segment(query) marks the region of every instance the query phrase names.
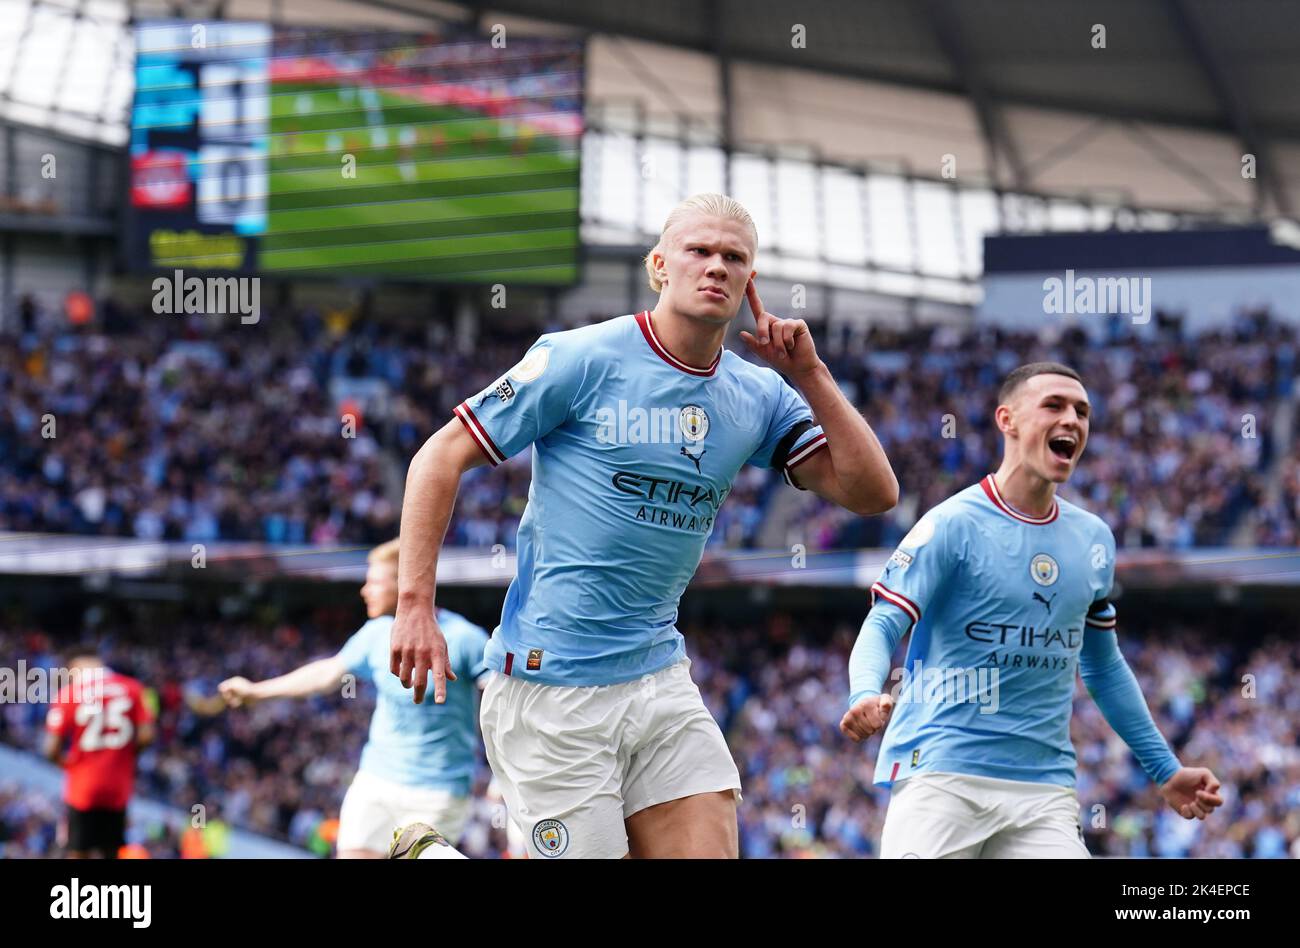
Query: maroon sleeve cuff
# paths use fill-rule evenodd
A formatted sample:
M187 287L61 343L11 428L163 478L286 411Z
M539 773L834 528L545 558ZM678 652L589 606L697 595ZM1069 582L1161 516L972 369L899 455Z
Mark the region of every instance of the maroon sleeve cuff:
M505 456L495 444L486 430L470 408L467 402L462 402L453 411L493 467L497 466L505 460Z

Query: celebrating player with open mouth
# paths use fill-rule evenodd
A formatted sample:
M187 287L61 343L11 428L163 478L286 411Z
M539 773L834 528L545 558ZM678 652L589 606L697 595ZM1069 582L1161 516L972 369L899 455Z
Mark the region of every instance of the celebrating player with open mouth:
M850 705L840 729L858 743L885 727L874 780L893 789L880 844L882 857L1087 857L1074 789L1076 760L1069 733L1076 667L1108 723L1124 739L1169 805L1184 817L1202 819L1223 802L1216 777L1206 768L1183 767L1160 734L1116 641L1116 609L1109 603L1116 559L1114 535L1100 518L1055 496L1057 487L1068 479L1087 445L1091 405L1077 372L1058 363L1032 363L1010 373L1000 391L995 420L1005 439L1005 454L999 470L930 510L902 541L872 588L874 602L850 657ZM899 696L882 692L892 653L908 630L912 630Z
M497 465L533 444L532 484L518 534L518 570L486 654L494 673L485 690L480 718L490 764L533 857L736 857L738 770L689 673L683 638L675 627L679 598L697 568L720 506L744 463L780 470L787 480L861 515L883 512L896 503L898 485L876 437L836 385L802 320L780 319L765 311L752 280L758 235L744 207L722 195L697 195L674 209L646 263L651 287L661 294L654 310L541 337L513 369L454 409L457 418L430 438L411 462L402 517L398 613L392 636L392 670L420 703L431 667L439 702L448 670L445 646L432 609L438 555L462 472L481 463ZM741 336L751 350L789 378L804 398L774 370L754 366L721 346L745 296L756 324Z

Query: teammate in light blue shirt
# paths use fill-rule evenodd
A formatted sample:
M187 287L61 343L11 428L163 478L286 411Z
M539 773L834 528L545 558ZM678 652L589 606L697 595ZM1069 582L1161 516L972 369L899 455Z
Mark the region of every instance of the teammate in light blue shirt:
M414 705L388 667L392 614L371 619L349 638L335 658L347 671L376 687L376 704L358 769L400 785L446 789L461 797L469 794L477 757L477 681L487 670L483 653L489 638L485 630L455 612L439 608L436 620L446 636L451 664L458 678L449 684L449 700L444 704Z
M1076 372L1056 363L1035 363L1012 372L1000 394L997 421L1007 441L1002 468L930 510L901 542L872 587L873 603L850 659L850 708L840 728L857 742L887 725L876 763L875 782L895 787L922 775L964 775L977 781L946 781L935 795L954 807L953 823L960 823L957 785L982 807L1000 791L1031 790L1034 784L1074 790L1076 761L1068 730L1077 670L1106 719L1131 748L1166 800L1183 816L1203 819L1219 802L1217 781L1207 769L1182 767L1158 731L1116 640L1116 610L1109 600L1114 577L1115 541L1102 519L1056 496L1056 487L1068 479L1084 450L1090 423L1088 399ZM999 855L1060 855L1050 842L1016 851L1016 839L1047 833L1042 826L999 827L996 818L973 822L968 808L963 826L927 826L928 837L900 843L906 854L928 846L926 855L991 854L981 845L996 836ZM896 814L897 793L886 822L885 838L903 839L911 810L932 815L946 804L920 801ZM889 676L890 656L909 629L912 634L903 668ZM1059 805L1061 795L1043 791L1052 812L1072 825L1078 808ZM926 818L911 816L913 838Z
M738 775L719 731L689 678L682 637L675 628L679 598L698 566L720 507L743 464L774 468L790 482L863 515L890 508L898 487L877 440L820 361L805 323L767 314L752 281L757 238L752 219L739 203L720 195L698 195L674 209L646 263L651 287L661 295L655 309L540 338L515 367L455 408L456 421L432 437L412 461L403 510L401 595L393 638L392 670L422 698L425 668L433 667L436 697L443 659L439 631L430 617L437 558L461 473L476 464L498 465L532 445L532 482L518 537L518 568L486 656L495 673L484 692L481 719L487 753L513 816L537 856L735 856ZM727 330L747 296L755 330L740 334L752 352L789 377L749 363L721 347Z
M276 697L301 697L339 691L346 697L355 697L359 681L369 682L378 690L368 740L363 749L359 769L341 807L338 846L340 858L383 858L386 854L395 829L416 819L434 824L451 841L458 840L469 812L471 787L479 742L477 719L478 686L487 670L484 660L487 632L456 613L440 608L436 618L446 637L450 667L456 677L448 686L450 699L444 704L415 705L407 700L401 685L388 670L390 635L397 598L398 540L390 541L370 551L366 580L361 592L370 619L349 638L337 655L313 661L282 676L254 683L240 676L223 681L218 688L229 706L237 707Z

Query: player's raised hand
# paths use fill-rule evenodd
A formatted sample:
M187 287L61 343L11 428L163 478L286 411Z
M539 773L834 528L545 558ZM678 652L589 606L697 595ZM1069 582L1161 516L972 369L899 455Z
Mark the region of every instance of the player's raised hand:
M398 676L404 688L411 688L414 682L414 703L423 703L430 671L433 678L435 703L442 704L446 698L446 682L457 678L451 668L444 636L431 609L403 610L400 605L390 635L390 671Z
M236 708L246 705L253 705L258 699L253 682L244 677L236 676L222 681L218 686L218 692L228 708Z
M860 743L885 727L890 719L894 705L894 698L888 692L865 697L858 702L844 715L840 724L840 731L856 743Z
M1209 769L1198 767L1182 767L1160 787L1160 794L1173 809L1186 819L1204 819L1215 809L1225 801L1219 793L1221 784Z
M820 362L807 323L801 319L783 319L765 311L752 277L746 284L746 296L755 319L755 334L741 330L740 336L751 351L780 371L796 375L815 369Z

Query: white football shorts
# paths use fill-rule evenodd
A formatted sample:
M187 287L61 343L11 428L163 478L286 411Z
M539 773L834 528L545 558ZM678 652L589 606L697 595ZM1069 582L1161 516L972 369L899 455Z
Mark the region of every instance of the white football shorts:
M480 719L488 760L498 781L510 816L523 832L530 858L623 858L629 850L624 820L647 807L697 794L731 790L739 797L740 776L721 732L689 674L690 659L627 683L586 687L545 685L493 672L481 698Z
M387 853L392 842L395 828L416 822L424 822L434 827L454 845L459 842L470 810L470 797L457 795L445 789L415 787L395 783L363 771L358 771L344 798L341 808L337 850L362 849Z
M1045 784L948 773L923 773L894 783L881 838L880 858L1089 858L1083 840L1077 795L1075 789Z

